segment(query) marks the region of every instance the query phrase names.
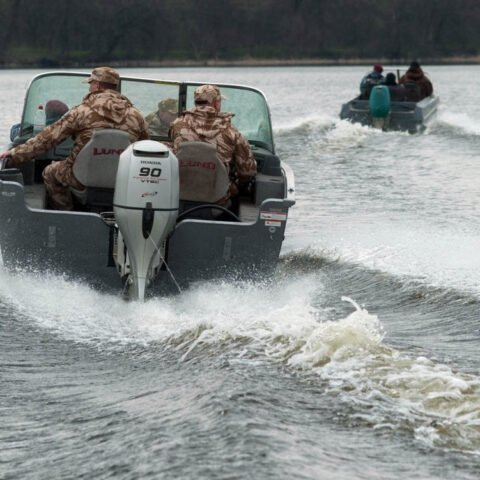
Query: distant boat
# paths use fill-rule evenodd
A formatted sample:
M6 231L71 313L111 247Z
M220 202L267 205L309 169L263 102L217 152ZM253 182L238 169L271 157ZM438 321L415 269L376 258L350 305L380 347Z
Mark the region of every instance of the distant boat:
M246 86L218 84L228 99L228 109L235 114L234 123L249 141L258 166L256 180L239 194L237 208L233 211L192 194L197 191L183 180L192 176L196 167L201 169L219 173L213 186L224 194L229 184L227 172L222 178L215 151L208 161L202 155L211 154L212 146L200 142L187 142L195 155L182 160L179 150L178 159L164 143L169 138L162 134L131 144L126 133L116 130L98 130L76 158L75 173L88 189L75 193L75 211L50 210L46 203L41 171L51 161L65 158L73 145L70 139L18 169L0 169L0 251L4 267L10 270L25 269L41 272L54 272L89 284L102 290L122 292L128 298L138 300L178 290L194 282L222 277L247 278L272 274L275 270L284 237L289 209L295 204L293 171L275 153L269 108L262 91ZM33 120L37 106L55 97L71 106L79 104L85 92L84 80L88 73L52 72L35 77L28 88L20 126L12 129L10 146L23 143L33 136ZM159 99L173 98L179 103L175 114L192 106L198 82L178 82L128 77L121 77L121 89L145 114L156 109ZM181 173L184 166L193 172ZM92 162L96 174L91 176Z
M436 116L439 101L439 97L434 95L421 99L418 91L418 87L414 84L392 86L380 85L373 86L367 94L361 95L342 105L340 118L364 125L386 130L407 131L412 134L423 131L426 127Z

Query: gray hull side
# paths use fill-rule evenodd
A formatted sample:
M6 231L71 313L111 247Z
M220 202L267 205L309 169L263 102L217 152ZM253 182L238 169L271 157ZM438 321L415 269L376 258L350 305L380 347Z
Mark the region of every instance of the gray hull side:
M97 214L78 212L63 212L28 208L25 204L23 186L17 183L0 181L0 244L4 265L9 269L21 269L59 274L84 282L101 290L121 292L123 285L112 259L113 230ZM284 237L288 208L292 205L291 201L274 199L264 201L260 208L259 218L249 223L187 220L178 223L167 244L166 256L168 265L179 286L183 288L198 280L222 277L251 278L257 275L270 275L275 268ZM147 294L154 295L178 290L168 271L163 267ZM283 220L273 222L267 219L272 212Z
M169 241L167 254L169 267L180 286L186 286L191 283L200 280L216 278L247 278L251 279L271 275L275 269L284 237L286 221L278 222L278 226L269 226L266 220L259 219L251 223L229 222L208 222L196 220L185 220L178 224ZM279 214L284 211L285 219L288 212L287 202L280 200L268 200L262 204L261 211L273 210Z
M121 281L113 265L111 253L111 228L106 225L98 215L80 212L67 212L40 210L27 208L25 204L23 186L17 183L0 181L0 245L4 266L9 269L21 269L39 272L50 272L81 280L100 288L121 288Z

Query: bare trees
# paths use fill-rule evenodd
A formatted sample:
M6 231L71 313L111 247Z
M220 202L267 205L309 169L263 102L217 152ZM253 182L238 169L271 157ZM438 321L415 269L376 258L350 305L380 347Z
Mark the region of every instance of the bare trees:
M101 62L140 62L167 60L205 60L213 58L224 60L243 58L314 58L337 59L376 57L395 59L436 58L465 54L476 55L480 44L480 32L477 27L480 19L480 3L475 0L331 0L189 0L39 0L0 0L0 64L75 66Z

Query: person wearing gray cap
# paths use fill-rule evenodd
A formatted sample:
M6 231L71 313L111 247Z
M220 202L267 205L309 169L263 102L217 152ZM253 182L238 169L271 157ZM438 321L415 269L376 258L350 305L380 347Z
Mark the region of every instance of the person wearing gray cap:
M59 144L69 137L74 137L74 144L69 155L65 160L53 162L44 169L43 176L49 207L54 209L67 210L73 210L73 203L70 187L81 191L85 187L77 180L73 173L73 167L76 157L85 144L90 140L95 129L111 128L126 131L129 135L131 142L149 138L147 125L142 115L133 105L130 100L117 91L120 80L118 72L111 67L96 67L86 81L89 85L89 92L83 99L81 104L69 110L56 122L48 126L38 134L25 143L0 154L0 160L6 159L8 167L14 167L27 162L44 152Z

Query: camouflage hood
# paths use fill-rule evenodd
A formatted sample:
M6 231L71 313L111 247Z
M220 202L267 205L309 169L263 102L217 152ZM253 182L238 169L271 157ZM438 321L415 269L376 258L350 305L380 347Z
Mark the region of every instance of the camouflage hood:
M234 114L230 113L217 113L213 107L209 106L198 106L183 113L183 119L187 126L201 138L208 139L216 138L221 132L231 128L231 120Z
M83 104L91 108L91 110L99 114L103 118L116 124L124 123L126 111L133 106L129 100L118 92L113 90L107 90L103 91L90 93L83 99Z

